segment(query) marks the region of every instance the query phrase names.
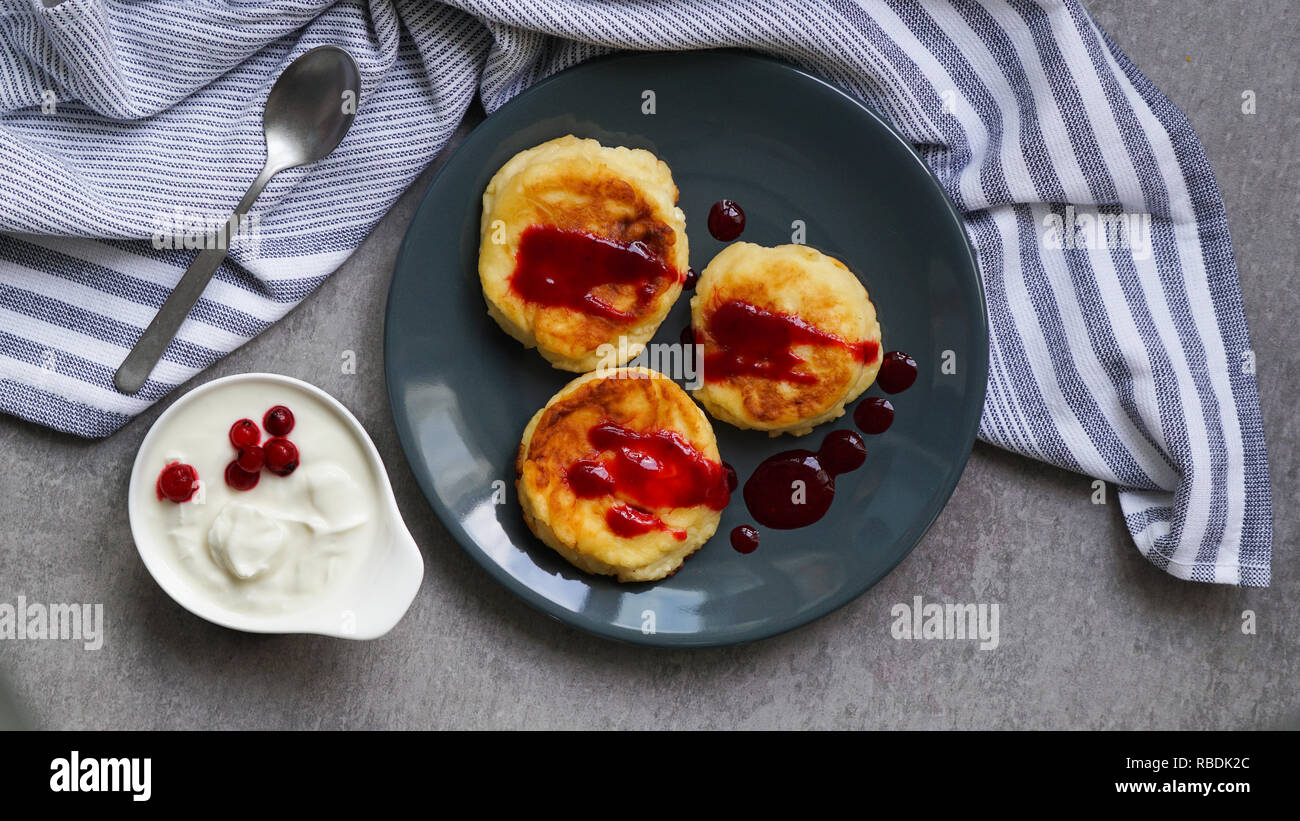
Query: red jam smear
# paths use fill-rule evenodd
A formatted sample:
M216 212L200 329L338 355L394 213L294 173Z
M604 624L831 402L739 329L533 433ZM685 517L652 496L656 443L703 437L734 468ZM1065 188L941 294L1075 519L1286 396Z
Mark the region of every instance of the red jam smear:
M612 457L605 465L613 481L615 493L643 507L654 508L692 507L703 504L720 511L728 504L730 495L722 465L707 458L676 432L661 430L646 433L634 432L608 420L593 427L588 433L589 443L600 452L612 452Z
M687 534L669 527L651 511L657 509L685 508L705 505L719 511L728 505L731 491L725 466L704 456L679 434L672 431L635 432L606 419L588 430L588 442L598 453L592 457L576 461L566 472L566 482L579 498L615 497L624 502L607 511L606 521L612 533L627 538L656 530L666 530L680 540Z
M740 300L727 300L716 306L706 318L707 336L712 343L704 358L704 376L707 381L718 381L741 375L749 375L800 384L816 383L816 377L798 369L805 362L791 350L797 345L835 346L849 351L862 362L873 362L879 354L879 344L870 340L854 343L820 329L797 316L767 310Z
M562 307L617 322L632 321L668 282L680 282L680 274L662 261L642 242L624 243L584 232L533 225L523 231L516 256L516 267L510 278L510 288L526 301L549 307ZM619 286L633 292L637 310L621 311L594 291L606 286Z
M615 488L615 483L606 466L597 460L579 460L570 467L566 474L566 481L577 496L581 498L596 498L607 495L613 495Z
M828 434L819 451L793 450L776 454L761 463L743 487L743 495L750 513L759 524L776 529L793 529L808 526L821 519L829 509L835 495L835 476L861 468L866 456L865 442L858 433L847 430L838 430Z
M623 538L631 538L656 530L668 532L678 541L684 541L688 533L683 530L672 528L653 513L626 505L621 504L607 510L606 522L611 532Z

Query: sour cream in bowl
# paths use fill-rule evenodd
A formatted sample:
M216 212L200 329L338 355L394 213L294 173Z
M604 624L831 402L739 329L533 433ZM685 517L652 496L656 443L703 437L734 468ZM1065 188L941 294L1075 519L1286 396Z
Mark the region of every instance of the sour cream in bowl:
M362 426L344 406L319 388L286 376L256 373L224 377L204 384L181 397L159 417L143 440L133 468L128 498L129 517L135 544L150 574L173 599L198 616L230 628L262 633L315 633L354 639L376 638L391 629L407 610L423 578L423 560L403 522L380 456Z

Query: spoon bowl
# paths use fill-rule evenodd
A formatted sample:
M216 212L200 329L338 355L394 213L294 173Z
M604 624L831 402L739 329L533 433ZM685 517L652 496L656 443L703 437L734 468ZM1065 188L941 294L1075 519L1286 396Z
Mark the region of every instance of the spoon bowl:
M271 88L264 108L263 123L269 165L281 170L318 161L331 153L346 135L355 116L361 82L360 72L353 58L343 49L328 44L306 52L287 67Z

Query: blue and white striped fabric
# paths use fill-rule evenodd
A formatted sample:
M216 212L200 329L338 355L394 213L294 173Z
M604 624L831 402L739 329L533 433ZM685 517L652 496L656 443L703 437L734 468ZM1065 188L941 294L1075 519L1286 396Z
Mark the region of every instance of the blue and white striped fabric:
M447 140L477 92L489 112L540 78L606 51L746 46L790 59L862 97L912 141L962 211L986 281L991 331L991 368L980 436L995 445L1114 483L1137 546L1152 562L1179 578L1255 586L1269 584L1272 522L1267 462L1249 338L1221 198L1197 138L1185 119L1072 0L881 2L498 0L328 2L0 0L0 231L0 410L87 437L102 437L283 315L334 270ZM162 224L227 214L262 164L261 103L280 70L298 54L329 42L355 55L364 77L359 117L340 149L315 167L282 173L257 202L258 242L237 244L140 395L115 393L110 376L187 265L192 252L154 248ZM1130 230L1109 236L1092 229L1121 219Z

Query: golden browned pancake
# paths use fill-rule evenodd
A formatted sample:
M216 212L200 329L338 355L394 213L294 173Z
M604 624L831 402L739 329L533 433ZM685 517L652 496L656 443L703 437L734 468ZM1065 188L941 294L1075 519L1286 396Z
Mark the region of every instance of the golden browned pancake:
M875 310L863 285L842 262L801 244L767 247L741 242L727 246L703 270L691 307L695 340L704 347L703 384L694 395L714 417L742 428L804 436L819 424L843 415L845 406L873 384L881 364L881 333Z
M513 338L538 351L557 368L578 372L621 365L640 353L679 296L689 263L684 213L676 205L678 193L668 166L647 150L603 146L595 140L568 135L516 154L492 177L483 196L479 265L480 280L490 314ZM639 274L648 269L661 275L643 282L635 276L611 281L599 277L600 264L591 260L594 251L597 259ZM545 279L545 265L560 273L548 291L537 284L538 277ZM586 300L555 299L576 289Z
M525 521L535 535L575 566L590 573L612 575L624 582L658 580L672 573L715 532L729 494L712 427L704 413L677 384L657 372L643 368L622 368L584 375L569 383L536 413L524 431L516 462L518 493Z

